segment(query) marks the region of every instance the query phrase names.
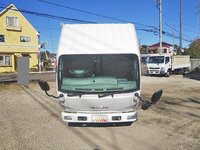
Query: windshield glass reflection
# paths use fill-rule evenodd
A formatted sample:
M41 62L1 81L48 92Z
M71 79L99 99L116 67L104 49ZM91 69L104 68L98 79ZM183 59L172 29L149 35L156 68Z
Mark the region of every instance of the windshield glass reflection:
M60 91L67 92L96 92L100 93L120 91L133 90L139 89L140 84L139 77L139 68L138 59L137 55L133 54L100 54L98 55L64 55L60 56L59 60L58 73L58 87Z

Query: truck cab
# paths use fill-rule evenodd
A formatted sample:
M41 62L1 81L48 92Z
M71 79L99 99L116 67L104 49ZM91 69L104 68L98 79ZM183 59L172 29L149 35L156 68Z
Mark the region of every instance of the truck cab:
M157 74L157 75L159 74L169 76L171 73L171 57L167 55L165 56L150 56L148 57L147 66L147 74L154 75L152 74Z
M166 75L164 76L169 77L172 72L178 73L180 74L184 74L185 72L189 71L191 67L190 60L190 56L188 55L175 56L165 55L157 55L155 56L150 56L148 57L147 66L147 74L154 75Z
M136 35L133 24L86 24L72 25L66 24L62 28L57 54L57 89L58 95L62 94L64 96L59 99L62 112L62 120L65 122L83 122L87 123L94 122L133 122L137 120L137 114L136 109L139 103L139 98L133 95L137 92L140 96L141 90L141 80L140 57Z
M47 83L43 81L38 81L41 88L45 91L47 95L58 99L62 110L61 114L63 122L82 123L131 123L137 120L137 109L140 100L143 102L142 109L145 110L157 102L162 94L162 90L161 90L153 94L151 102L142 100L140 96L141 92L141 73L140 54L135 29L133 24L75 24L77 25L70 24L62 25L62 29L57 52L56 75L57 96L50 95L46 92L50 89Z
M125 122L130 121L132 122L137 120L137 112L135 111L138 105L139 100L138 97L134 96L134 93L140 93L141 84L140 83L140 77L139 60L137 54L91 54L79 55L63 55L59 57L58 64L58 75L57 79L58 91L58 95L63 94L64 96L60 99L60 103L62 110L62 120L69 122L112 122L121 121Z

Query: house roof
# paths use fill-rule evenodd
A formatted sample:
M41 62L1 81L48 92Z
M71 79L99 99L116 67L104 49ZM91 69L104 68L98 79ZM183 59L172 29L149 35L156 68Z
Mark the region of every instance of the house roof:
M37 31L30 23L21 13L14 5L15 4L10 3L12 4L10 4L0 12L0 18L2 14L6 12L6 11L12 7L14 7L13 11L14 10L18 11L18 12L24 19L33 29L34 31L35 29L36 35L40 35L38 31L37 33Z
M162 42L162 47L167 47L174 46L165 42ZM149 48L154 47L159 47L160 45L160 43L155 43L157 44L154 44L150 46L148 46Z

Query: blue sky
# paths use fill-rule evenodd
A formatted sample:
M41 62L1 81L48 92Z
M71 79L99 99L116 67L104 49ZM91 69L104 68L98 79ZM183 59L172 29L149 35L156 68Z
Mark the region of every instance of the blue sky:
M98 23L125 23L130 22L135 24L138 41L140 41L140 45L151 45L159 42L159 36L155 31L151 26L159 28L159 11L154 0L55 0L2 0L0 3L0 7L5 7L11 3L13 3L19 10L23 9L29 11L47 14L68 18L81 20ZM65 24L76 24L80 22L73 22L65 20L56 19L39 16L22 12L22 13L26 18L34 27L40 34L40 42L47 41L46 49L52 53L56 53L57 48L61 29L61 21ZM173 45L173 29L175 34L175 35L179 37L180 33L177 31L180 31L180 0L162 0L162 24L163 31L167 34L163 34L162 41ZM198 0L182 0L182 28L183 36L182 47L188 48L190 43L192 43L187 41L194 40L197 36L198 8ZM179 46L180 40L177 38L175 38L174 43ZM98 15L105 16L110 17L116 19L111 19L99 16ZM53 5L46 2L55 3ZM91 12L89 13L85 13L81 11ZM73 8L75 9L69 9L69 7ZM200 30L198 35L200 37ZM1 11L4 8L0 8ZM63 7L57 6L62 5ZM94 14L99 14L97 15L92 15Z

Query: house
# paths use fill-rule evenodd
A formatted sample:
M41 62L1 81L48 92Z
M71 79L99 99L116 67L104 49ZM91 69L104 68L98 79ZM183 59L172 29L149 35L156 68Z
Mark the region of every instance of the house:
M20 57L29 57L29 67L31 68L35 68L38 64L38 60L37 56L38 52L38 42L39 34L36 30L12 3L0 12L0 72L13 72L17 71L17 58Z
M177 51L177 48L179 47L175 46L174 47L174 51L173 49L173 45L169 44L165 42L162 42L162 53L161 51L162 55L176 55ZM149 56L154 55L159 55L160 43L155 43L157 44L154 44L150 46L148 46L147 51Z

